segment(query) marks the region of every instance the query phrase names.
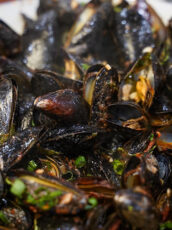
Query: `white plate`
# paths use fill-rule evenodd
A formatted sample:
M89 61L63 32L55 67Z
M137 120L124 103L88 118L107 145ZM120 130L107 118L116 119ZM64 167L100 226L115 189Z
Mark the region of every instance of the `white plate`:
M23 30L23 23L21 15L21 13L24 13L30 17L34 19L36 18L36 10L39 4L39 0L16 0L16 1L5 3L1 3L0 6L0 18L2 19L9 25L17 32L21 34ZM172 16L172 0L147 0L148 3L150 3L160 16L167 25L168 21ZM77 0L80 1L85 2L88 0Z

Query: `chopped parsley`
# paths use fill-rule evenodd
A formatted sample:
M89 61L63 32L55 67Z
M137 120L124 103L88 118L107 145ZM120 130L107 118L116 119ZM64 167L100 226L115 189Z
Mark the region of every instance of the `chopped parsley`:
M85 64L87 63L82 63L81 65L84 71L87 71L90 66L91 65Z
M88 203L85 208L87 210L89 210L97 206L98 204L98 202L96 198L95 197L91 197L88 199Z
M75 165L77 168L81 168L85 166L86 162L86 160L84 156L78 156L76 160L75 161Z
M166 221L168 222L165 222L161 224L160 225L160 230L171 229L172 229L172 222L170 221Z
M10 192L20 198L21 198L26 188L25 184L20 179L16 179L12 185L10 189Z
M58 202L58 197L63 193L59 190L51 191L49 191L45 188L41 187L39 189L34 192L37 196L35 198L33 195L29 194L27 196L26 202L29 204L33 205L43 210L47 210L55 206ZM43 194L40 192L45 191L45 194ZM39 195L40 194L40 197Z
M35 171L35 170L37 167L37 165L35 161L31 160L28 165L27 170L31 172Z
M121 176L123 172L125 164L124 166L124 163L122 161L115 159L112 164L113 164L113 168L116 174Z
M6 226L9 222L7 217L1 210L0 212L0 219Z

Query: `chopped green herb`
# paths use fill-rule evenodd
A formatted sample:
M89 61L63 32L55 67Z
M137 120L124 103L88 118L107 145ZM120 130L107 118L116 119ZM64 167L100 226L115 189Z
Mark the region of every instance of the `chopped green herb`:
M36 165L35 161L31 160L28 165L27 170L31 172L35 171L36 167L37 169L37 163Z
M114 10L116 13L120 13L122 9L121 7L116 6L115 8L114 6Z
M94 176L92 174L88 173L87 176L89 177L90 176Z
M82 7L86 5L86 2L80 2L80 4Z
M152 132L150 136L150 140L151 142L154 138L154 134Z
M97 206L98 204L98 202L96 198L92 197L91 196L88 200L88 203L85 208L87 210L89 210Z
M76 160L75 159L75 164L77 168L81 168L85 166L86 162L86 160L84 156L78 156Z
M49 209L53 207L57 204L58 200L57 198L63 193L59 190L53 191L51 192L49 191L45 188L43 187L41 187L34 192L34 193L38 196L34 197L30 194L27 195L27 197L26 202L32 205L34 205L39 208L45 210ZM45 191L45 194L40 193L43 191ZM38 195L39 193L40 195L40 196Z
M128 207L129 212L130 211L134 210L133 209L133 208L130 204Z
M35 124L33 120L31 122L31 126L34 127L35 127Z
M91 197L88 199L88 203L92 205L93 207L97 206L98 202L96 198L95 197Z
M116 159L116 160L113 161L113 168L116 174L121 175L122 175L124 168L124 163L121 161Z
M34 194L38 194L43 191L44 191L48 192L47 188L46 188L42 186L43 187L39 187L36 191L35 189Z
M1 210L0 212L0 219L6 226L9 222L7 217Z
M10 189L10 192L20 198L21 198L21 197L24 192L26 188L25 184L20 179L16 179L12 185Z
M90 66L91 65L85 64L87 63L82 63L81 65L84 71L87 71Z
M172 222L170 221L166 221L168 222L165 222L161 224L160 225L160 230L171 229L172 229Z
M152 153L156 147L156 145L152 145L154 146L150 149L149 153Z

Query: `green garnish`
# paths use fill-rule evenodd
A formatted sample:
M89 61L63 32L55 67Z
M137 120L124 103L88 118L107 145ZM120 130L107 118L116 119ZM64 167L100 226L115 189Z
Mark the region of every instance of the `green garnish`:
M85 166L86 162L86 160L84 156L78 156L76 160L75 161L75 165L77 168L81 168Z
M115 8L114 6L114 10L116 13L120 13L122 9L121 7L116 6Z
M98 202L96 198L94 197L90 197L88 200L88 205L86 205L85 209L88 210L89 210L97 206L98 204Z
M31 122L31 126L34 127L35 127L35 124L33 119Z
M152 132L150 136L150 140L151 142L154 138L154 134Z
M6 226L9 222L7 217L1 210L0 212L0 219Z
M85 64L87 63L82 63L81 65L84 71L87 71L90 66L91 65Z
M86 5L86 2L80 2L80 4L82 7Z
M172 229L172 222L170 221L166 221L168 222L165 222L161 224L160 225L160 230L171 229Z
M116 159L116 160L113 161L113 168L116 174L121 176L123 172L124 168L124 163L121 161Z
M128 207L128 211L132 211L133 209L133 208L130 204Z
M16 179L12 185L10 189L10 192L20 198L22 197L22 195L24 192L26 188L25 184L20 179Z
M42 187L38 189L34 192L37 196L35 197L30 194L27 195L27 197L26 202L32 205L38 206L37 207L42 209L47 210L51 208L56 205L58 201L57 197L58 197L63 193L59 190L53 191L51 192L49 191L45 188ZM44 192L45 190L45 194L40 193L43 191ZM38 195L39 193L40 195L40 196Z
M88 199L88 203L94 207L97 206L98 202L96 198L95 197L91 197Z
M153 152L156 147L156 145L152 145L154 146L150 149L149 153L151 153L149 154L153 153Z
M28 165L27 170L31 172L35 171L35 170L37 167L37 165L35 161L31 160Z

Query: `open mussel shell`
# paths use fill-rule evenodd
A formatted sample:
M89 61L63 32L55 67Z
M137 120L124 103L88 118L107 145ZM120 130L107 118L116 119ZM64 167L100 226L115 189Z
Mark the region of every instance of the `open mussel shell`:
M79 66L71 55L64 51L64 61L65 69L64 76L70 79L77 80L83 80L84 74L83 67L82 70L80 66ZM87 64L86 67L87 69Z
M44 132L42 128L38 127L32 127L34 128L29 128L19 132L10 138L0 146L0 170L4 172L7 172L8 170L22 159L24 155L26 155L33 146L39 141L42 136Z
M112 67L109 65L104 66L100 65L96 65L94 66L89 68L87 71L86 77L84 83L84 97L91 107L90 116L91 122L96 123L94 122L101 123L104 127L105 123L104 125L106 119L107 109L108 104L111 103L115 102L117 100L118 86L118 74L116 70Z
M151 140L150 140L152 136L152 133L149 131L145 131L147 132L141 132L137 135L133 137L129 140L123 145L124 150L130 155L137 154L137 153L146 151L147 148Z
M70 183L69 182L65 182L55 177L50 176L40 175L23 171L16 171L10 176L8 176L8 183L12 186L18 181L23 184L24 189L22 195L21 193L19 197L23 202L26 206L30 208L36 212L39 211L46 211L52 209L54 209L57 214L75 214L83 210L87 202L87 198L85 194Z
M3 78L3 76L0 80L0 99L1 97L0 104L1 109L0 114L0 126L1 128L0 133L1 143L3 143L9 137L13 134L15 128L14 125L14 118L16 111L16 107L18 96L18 90L15 82L12 80L8 78Z
M146 190L144 193L144 190L136 187L134 190L130 189L125 189L117 191L114 197L115 204L117 209L117 211L121 216L123 218L134 227L145 230L150 229L154 230L158 229L158 216L156 210L156 209L152 200L146 192Z
M62 176L62 171L60 167L62 166L58 163L58 161L49 156L45 157L47 158L43 157L45 158L39 158L39 161L41 165L41 170L43 170L43 173L47 175L53 176L59 178L63 177Z
M20 36L13 31L6 23L1 20L0 21L0 55L3 56L12 56L18 54L21 50L21 40Z
M140 106L134 103L128 102L116 102L116 103L109 105L107 109L107 119L106 119L109 124L112 124L126 128L136 130L146 130L148 125L148 120L146 115Z
M152 196L156 197L161 191L167 187L172 175L171 170L171 162L169 157L164 154L160 153L156 150L155 150L153 154L147 153L149 154L135 154L138 156L132 156L128 162L125 169L123 173L122 180L123 186L127 188L133 188L138 185L139 185L143 186L147 188L147 190L151 192Z
M96 77L99 72L103 67L103 65L99 64L95 65L94 65L87 69L87 71L84 79L83 96L90 106L91 106L93 98L94 91L96 79Z
M151 107L152 104L154 99L159 92L159 88L162 87L162 83L164 82L165 78L164 74L161 67L158 63L156 58L152 55L151 51L143 54L133 65L125 76L121 83L119 91L118 99L124 101L129 101L137 103L141 105L146 110Z

